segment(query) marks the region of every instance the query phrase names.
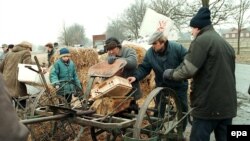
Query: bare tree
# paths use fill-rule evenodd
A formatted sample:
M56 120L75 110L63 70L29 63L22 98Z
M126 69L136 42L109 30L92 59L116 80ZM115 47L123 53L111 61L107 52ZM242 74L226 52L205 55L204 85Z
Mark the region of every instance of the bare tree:
M250 16L246 17L246 13L250 8L250 0L239 0L239 4L237 6L236 4L237 10L233 16L233 19L236 21L237 25L237 54L240 54L240 46L241 32L244 27L245 23L246 24L248 18L249 20Z
M224 23L228 20L229 16L234 14L236 11L236 9L231 0L211 0L210 4L208 0L204 0L192 1L192 3L185 0L152 0L148 3L144 2L147 0L136 0L134 4L131 4L129 8L125 10L122 16L122 18L114 20L114 23L118 21L120 28L124 27L123 28L124 35L128 36L131 35L131 37L137 39L139 36L139 29L146 11L147 6L148 7L154 10L159 13L168 17L174 21L177 28L181 31L183 26L184 27L188 27L190 19L194 16L194 15L201 7L203 2L207 1L208 6L211 11L211 20L214 26L215 25L219 25Z
M191 14L187 14L186 11L186 4L183 3L186 3L186 0L152 0L150 4L149 3L149 8L153 9L155 11L160 14L164 15L168 17L174 21L176 26L180 29L180 27L181 25L186 23L187 20L186 17L190 17L193 15Z
M120 40L122 40L126 39L127 35L126 30L123 25L122 21L118 18L114 20L113 20L109 23L107 28L106 35L107 38L111 37L115 37Z
M66 27L64 23L63 30L59 38L59 41L63 44L67 46L74 46L76 44L84 45L85 44L87 40L86 38L85 31L84 27L78 24L73 24L72 26Z
M139 29L143 19L144 15L145 14L147 5L144 0L136 0L134 4L133 4L127 9L123 15L122 21L121 19L123 25L122 26L127 29L127 34L136 39L140 38L139 37Z

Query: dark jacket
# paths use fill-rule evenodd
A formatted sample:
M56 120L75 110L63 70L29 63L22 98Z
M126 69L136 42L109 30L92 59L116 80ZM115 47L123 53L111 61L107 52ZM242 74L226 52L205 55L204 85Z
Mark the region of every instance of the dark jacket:
M137 57L136 52L133 48L123 47L122 47L119 53L116 57L121 58L125 60L126 60L127 63L125 67L124 68L123 72L121 76L125 78L126 78L130 76L134 75L135 72L137 67ZM135 100L136 100L140 98L142 94L141 93L139 82L140 81L135 81L137 82L132 83L132 86L138 90L134 93L134 96Z
M159 87L169 87L176 90L179 89L187 90L187 86L188 86L187 80L179 81L179 82L172 80L163 80L163 74L164 70L169 69L173 69L180 65L180 64L183 60L186 53L187 53L187 49L182 46L182 45L175 42L169 41L165 44L166 48L164 54L159 54L157 53L151 48L148 49L142 63L139 65L135 75L134 75L138 81L139 81L146 77L150 72L151 72L152 68L155 74L155 78L156 86Z
M57 85L64 86L57 93L61 95L72 94L75 89L74 85L75 83L78 87L82 88L80 81L78 78L77 71L76 73L75 65L72 60L68 60L70 61L67 63L65 63L61 60L63 59L58 59L53 65L50 72L50 81L53 85ZM74 83L68 83L68 81L72 81Z
M48 50L47 54L48 52L47 60L48 58L48 67L52 66L51 65L51 59L55 52L55 51L54 47L50 52Z
M197 36L191 43L188 53L185 57L184 61L173 73L173 77L175 80L179 80L188 78L193 77L193 82L191 87L192 91L190 97L191 103L191 107L196 107L192 113L194 117L205 119L221 119L232 118L236 116L237 106L236 88L235 77L235 54L234 50L231 45L222 38L214 29L212 25L204 27Z
M18 79L18 65L19 63L24 64L31 64L31 54L29 50L21 45L16 45L11 52L8 53L3 61L0 66L0 72L2 72L7 86L9 89L11 96L12 97L16 97L23 96L27 95L27 89L25 83L19 82Z
M2 73L1 75L0 73L0 111L1 115L0 120L1 125L0 128L0 140L3 141L26 141L28 137L29 132L27 128L22 124L20 123L16 113L14 109L9 96L11 95L8 90L4 82Z

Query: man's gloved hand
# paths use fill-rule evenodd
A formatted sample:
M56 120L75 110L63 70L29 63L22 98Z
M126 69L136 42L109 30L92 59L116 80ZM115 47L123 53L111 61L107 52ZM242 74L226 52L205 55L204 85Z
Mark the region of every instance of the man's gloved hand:
M173 80L173 74L174 70L172 69L166 69L163 74L163 80Z
M116 59L119 59L117 57L113 56L108 56L108 62L109 64L113 64L114 63Z

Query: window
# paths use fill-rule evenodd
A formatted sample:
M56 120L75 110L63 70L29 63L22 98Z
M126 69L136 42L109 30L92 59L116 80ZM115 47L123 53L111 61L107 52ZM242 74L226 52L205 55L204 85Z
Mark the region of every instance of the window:
M229 34L225 34L225 37L228 38L229 38Z
M232 38L235 38L236 36L234 33L230 35L232 35Z
M244 33L242 33L241 32L240 37L244 37Z

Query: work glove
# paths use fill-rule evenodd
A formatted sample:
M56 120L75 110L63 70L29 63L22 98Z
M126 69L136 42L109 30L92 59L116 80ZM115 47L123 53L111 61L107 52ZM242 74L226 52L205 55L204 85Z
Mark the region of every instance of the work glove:
M166 69L163 74L163 80L173 80L173 74L174 70L172 69Z
M113 64L114 63L116 59L119 59L117 57L113 56L108 56L108 62L109 64Z

